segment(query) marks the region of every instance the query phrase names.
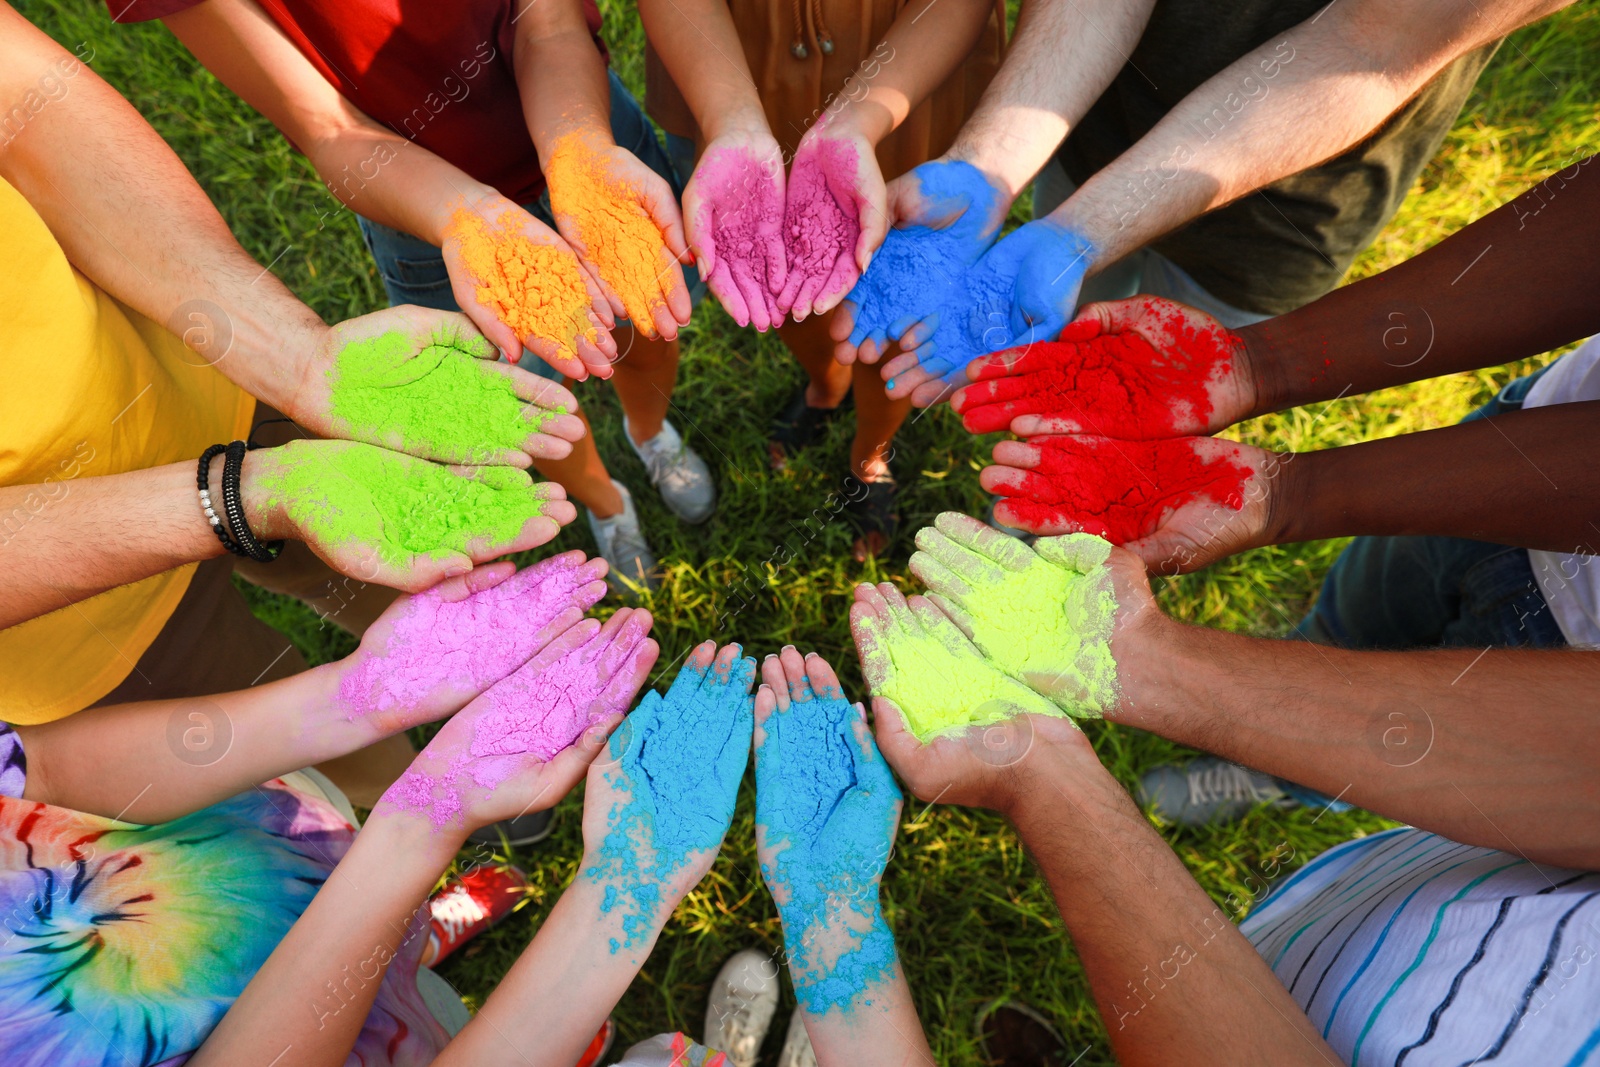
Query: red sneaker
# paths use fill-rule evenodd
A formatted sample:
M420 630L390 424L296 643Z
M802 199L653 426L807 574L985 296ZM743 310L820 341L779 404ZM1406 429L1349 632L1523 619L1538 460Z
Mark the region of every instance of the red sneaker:
M450 881L429 900L431 914L428 944L424 949L421 962L423 966L436 966L469 940L493 926L510 913L523 896L523 891L529 883L525 874L519 868L479 866L463 877Z
M577 1062L576 1067L594 1067L610 1052L615 1036L615 1024L609 1016L604 1022L595 1037Z

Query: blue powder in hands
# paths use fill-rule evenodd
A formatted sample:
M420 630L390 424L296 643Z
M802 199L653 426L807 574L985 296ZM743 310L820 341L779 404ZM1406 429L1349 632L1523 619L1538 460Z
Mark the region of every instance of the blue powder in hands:
M941 230L922 225L890 229L883 243L846 299L854 306L854 323L849 343L858 346L871 336L883 351L886 336L898 340L906 328L949 303L946 298L970 265L977 261L992 240L998 192L976 167L963 162L925 164L916 169L922 195L936 214L953 214L965 204L965 213Z
M596 863L583 873L605 886L601 909L605 915L622 908L625 943L611 942L611 953L647 940L663 902L662 885L695 855L717 850L731 821L739 784L747 763L753 723L753 700L749 691L755 672L755 660L743 657L728 667L697 668L686 664L664 698L652 690L612 737L609 752L617 765L604 774L619 796L609 812L609 829L599 849Z
M791 973L799 1002L812 1014L821 1015L836 1007L846 1012L871 1001L864 994L891 975L896 959L893 937L881 914L878 883L892 847L901 796L884 759L868 738L866 752L853 731L859 712L835 690L827 690L812 699L800 699L767 718L756 764L758 832L775 855L761 870L779 903Z

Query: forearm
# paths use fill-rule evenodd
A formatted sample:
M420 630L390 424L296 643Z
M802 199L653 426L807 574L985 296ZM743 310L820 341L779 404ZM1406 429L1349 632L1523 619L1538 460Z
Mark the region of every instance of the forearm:
M611 144L610 93L605 64L591 36L578 3L564 0L559 7L536 5L529 7L516 36L515 70L526 123L542 160L550 161L555 143L567 134L576 133Z
M338 697L344 667L331 663L282 680L244 690L197 698L150 701L91 709L45 725L17 728L29 764L24 798L137 823L166 822L217 803L275 777L354 752L380 738L370 726L345 714Z
M1031 788L1009 813L1025 846L1044 873L1085 971L1120 1064L1168 1064L1193 1058L1195 1049L1205 1049L1208 1060L1234 1063L1335 1063L1329 1049L1262 959L1232 924L1231 917L1209 899L1117 784L1089 754L1075 758L1048 747L1028 756L1055 765L1029 777Z
M903 971L889 939L889 959L881 961L885 969L879 977L857 992L848 1002L819 1011L802 992L799 1007L819 1067L838 1067L865 1062L888 1065L928 1064L934 1062ZM796 972L795 961L799 953L816 950L809 946L804 949L789 948L790 971L798 990L808 976ZM883 925L874 903L874 916L854 916L857 923ZM860 967L860 960L852 961L851 968Z
M368 218L439 245L453 209L463 203L473 204L493 195L495 191L408 138L368 118L329 84L258 5L248 0L211 0L207 3L167 17L164 22L200 62L244 100L272 121L309 159L331 193L352 210Z
M249 393L284 406L299 375L299 362L323 323L242 249L200 187L161 138L120 95L90 70L80 69L71 91L38 115L0 153L0 174L18 189L41 216L74 265L105 291L151 320L166 325ZM69 55L7 8L0 11L5 75L0 77L0 90L9 99L16 84L26 84Z
M302 915L190 1061L195 1067L246 1062L291 1062L302 1067L324 1064L333 1067L345 1063L389 966L408 937L424 935L418 914L435 882L464 842L464 835L434 830L424 818L377 813L370 820Z
M723 0L643 0L637 7L650 41L693 114L704 142L736 129L768 133L765 114L728 7Z
M1338 289L1292 313L1238 330L1259 387L1254 415L1455 372L1497 365L1540 353L1600 331L1600 303L1592 298L1600 279L1600 168L1591 155L1548 177L1533 188L1412 259L1378 275Z
M1395 6L1376 0L1346 1L1253 50L1190 93L1138 142L1082 186L1053 214L1059 223L1092 241L1098 264L1109 264L1203 213L1330 158L1362 140L1425 85L1448 62L1560 4L1525 2L1488 12L1467 0L1447 0Z
M1014 200L1049 160L1070 131L1107 88L1137 44L1154 7L1154 0L1027 0L1019 14L1015 33L1003 64L946 156L968 162L1000 182Z
M1590 521L1600 510L1600 475L1579 443L1600 436L1600 400L1523 410L1442 428L1289 457L1273 480L1270 530L1262 544L1280 544L1355 535L1456 537L1527 548L1600 555L1600 535Z
M986 0L960 0L958 4L941 6L936 15L925 17L939 0L917 0L902 9L882 41L835 94L827 107L826 120L830 126L846 126L859 132L871 143L877 145L904 121L908 114L942 84L970 52L995 8Z
M1156 656L1118 657L1124 697L1111 719L1285 778L1376 812L1466 843L1512 850L1533 860L1589 868L1600 862L1600 833L1592 814L1600 804L1600 746L1591 727L1600 685L1600 655L1573 651L1484 650L1350 651L1300 641L1252 638L1161 620Z
M670 905L652 922L647 934L628 947L613 947L630 938L621 925L622 908L603 913L604 888L581 872L559 899L534 938L476 1016L435 1062L440 1067L506 1060L508 1047L516 1062L536 1067L566 1067L577 1060L633 979L657 940ZM579 871L590 865L586 858Z

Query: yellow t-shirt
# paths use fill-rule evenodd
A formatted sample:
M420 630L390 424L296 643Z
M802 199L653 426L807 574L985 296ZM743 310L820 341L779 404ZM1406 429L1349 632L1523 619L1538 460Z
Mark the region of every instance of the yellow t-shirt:
M22 505L0 515L0 575L21 563L7 554L7 544L27 522L70 494L74 479L114 474L197 458L209 444L242 438L249 429L255 401L185 346L178 337L114 299L74 269L42 219L15 188L0 178L0 325L6 340L0 351L0 486L36 485ZM52 721L88 707L125 679L176 608L196 568L191 564L98 595L0 631L0 720L24 725Z

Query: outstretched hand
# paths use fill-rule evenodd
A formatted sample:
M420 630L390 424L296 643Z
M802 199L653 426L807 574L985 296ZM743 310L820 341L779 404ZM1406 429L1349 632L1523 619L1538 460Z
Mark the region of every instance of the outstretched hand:
M840 302L866 270L872 254L883 242L889 225L885 204L885 185L871 141L824 116L802 137L795 154L789 178L783 227L788 259L788 278L778 298L778 308L800 322L811 314L824 314Z
M694 650L665 697L651 690L611 739L608 759L596 763L589 775L585 807L583 875L603 890L603 915L619 917L611 951L648 945L678 902L709 871L732 819L739 783L747 763L753 726L753 702L750 692L756 665L731 644L719 650L709 640Z
M985 433L1008 429L1022 436L1087 433L1136 441L1214 433L1247 416L1255 404L1256 386L1243 343L1208 315L1174 302L1147 296L1085 306L1057 340L1004 351L972 363L966 372L973 383L956 393L951 402L970 432Z
M688 245L708 286L739 326L753 325L761 332L780 324L784 313L777 300L788 278L784 236L785 178L781 149L769 131L732 131L708 143L682 195Z
M872 738L862 706L846 702L833 669L815 653L804 657L791 646L765 660L755 703L755 748L757 847L764 877L782 917L789 964L798 1000L814 1016L857 1002L868 988L894 975L895 944L879 908L879 883L891 852L900 810L901 794Z

